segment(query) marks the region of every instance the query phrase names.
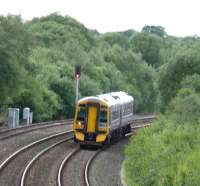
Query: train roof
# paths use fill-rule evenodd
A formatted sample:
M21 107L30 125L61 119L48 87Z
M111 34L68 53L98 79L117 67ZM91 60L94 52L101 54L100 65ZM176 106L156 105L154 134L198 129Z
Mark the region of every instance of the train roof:
M121 92L112 92L104 94L102 94L95 96L86 97L79 100L79 102L86 101L86 100L97 101L102 101L109 106L111 106L124 103L132 102L134 100L132 96L125 92L119 91Z

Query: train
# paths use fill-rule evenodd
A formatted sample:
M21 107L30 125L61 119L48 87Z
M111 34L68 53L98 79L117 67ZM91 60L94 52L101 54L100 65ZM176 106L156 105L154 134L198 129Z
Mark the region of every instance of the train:
M103 146L101 145L109 144L112 140L123 136L131 131L131 127L130 124L133 118L133 106L134 98L126 92L119 91L121 92L112 92L104 94L93 96L85 97L79 100L76 104L75 114L74 118L73 127L74 137L74 141L80 144L81 147L88 145L98 145Z

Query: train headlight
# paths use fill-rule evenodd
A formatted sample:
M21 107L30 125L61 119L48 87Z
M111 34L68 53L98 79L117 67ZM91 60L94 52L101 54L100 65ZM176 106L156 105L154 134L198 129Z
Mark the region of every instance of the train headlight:
M106 132L107 130L107 124L102 122L100 122L98 128L99 131L102 132Z
M77 121L76 126L78 129L83 129L84 125L84 123L80 121Z

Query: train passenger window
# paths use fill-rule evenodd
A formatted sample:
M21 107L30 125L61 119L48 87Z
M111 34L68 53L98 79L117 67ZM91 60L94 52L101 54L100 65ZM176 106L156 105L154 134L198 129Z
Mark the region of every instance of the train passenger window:
M120 114L119 110L114 110L116 111L112 111L112 121L118 119L120 115Z
M122 113L123 116L128 115L132 113L133 107L132 103L128 103L124 105L123 104Z
M123 115L128 115L132 113L133 111L133 107L132 103L127 103L129 104L124 105L123 112L122 111Z
M102 110L100 112L100 122L108 123L107 122L107 112L108 111Z
M86 109L84 107L80 107L80 109L78 113L77 120L80 121L84 121L85 119L86 113Z

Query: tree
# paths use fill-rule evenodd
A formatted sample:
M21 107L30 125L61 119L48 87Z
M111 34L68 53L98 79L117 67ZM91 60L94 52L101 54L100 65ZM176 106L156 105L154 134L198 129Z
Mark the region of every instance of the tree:
M133 37L131 41L132 48L134 52L143 54L142 55L142 58L149 64L153 65L154 66L158 66L160 61L160 50L163 46L163 39L155 35L144 33L139 33Z
M127 49L130 48L129 40L127 36L125 34L119 33L107 33L103 35L101 39L104 40L112 46L117 44L118 45L123 48Z
M156 35L162 38L166 37L167 33L166 35L165 28L161 26L149 26L147 25L142 28L142 32L147 33L155 34Z
M180 89L175 97L175 98L172 99L167 110L167 115L171 118L172 118L176 121L176 125L179 125L185 122L192 123L198 122L200 113L200 101L199 94L196 93L194 89L188 88L183 88L181 89Z
M197 92L200 93L200 74L196 74L196 73L190 76L186 76L186 77L181 83L181 87L184 88L189 88L193 89Z
M29 34L27 33L25 28L19 16L10 16L6 17L0 16L0 90L1 88L0 95L0 101L1 103L5 103L12 102L12 97L18 94L19 93L25 79L25 75L26 73L25 69L27 64L27 60L29 49L30 43L29 38Z
M200 59L199 48L197 47L194 49L189 48L186 50L179 50L175 56L174 55L173 61L168 64L166 68L165 68L160 72L159 87L160 92L162 97L163 105L165 107L167 106L172 98L175 97L178 91L181 87L181 82L188 76L190 76L194 74L200 74Z

